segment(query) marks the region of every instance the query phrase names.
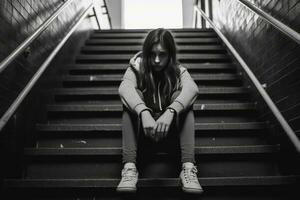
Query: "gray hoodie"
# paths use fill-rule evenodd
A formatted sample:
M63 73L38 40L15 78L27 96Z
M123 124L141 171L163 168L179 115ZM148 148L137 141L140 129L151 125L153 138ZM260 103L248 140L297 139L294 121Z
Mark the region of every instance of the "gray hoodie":
M135 70L139 71L142 59L140 56L142 52L138 52L130 61L131 66L127 68L120 85L118 90L121 98L122 103L130 110L136 112L137 115L140 116L140 114L143 110L147 109L152 111L152 108L147 107L144 101L141 99L136 90L138 87L136 75L131 67L134 67ZM198 87L190 75L186 68L180 65L180 83L178 88L181 92L173 102L166 107L173 108L177 114L181 113L193 104L197 97L199 93ZM159 88L158 90L158 94L153 94L154 103L156 101L162 110L161 100L161 96Z

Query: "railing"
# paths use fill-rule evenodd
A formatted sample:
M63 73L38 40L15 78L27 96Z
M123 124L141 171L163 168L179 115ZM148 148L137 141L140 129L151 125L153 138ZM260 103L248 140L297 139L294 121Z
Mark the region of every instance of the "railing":
M196 0L194 6L194 14L196 13L200 13L200 14L205 20L209 22L210 25L215 31L238 61L248 76L255 86L259 93L262 97L271 111L278 121L290 140L292 142L296 149L299 154L300 152L300 142L294 131L293 131L276 106L270 97L260 83L249 67L238 53L230 43L219 29L215 26L213 22L198 6L198 1ZM285 30L285 32L289 32L287 31ZM195 15L194 18L196 17Z
M106 15L108 22L109 28L112 29L112 25L110 16L108 10L107 4L105 0L103 0L103 5L100 7L105 9L105 11L102 11L102 15ZM97 11L96 13L95 8L93 8L94 15L93 13L93 15L89 15L90 17L94 17L95 15L96 19L96 22L99 29L101 29L100 23L98 19L100 17L97 17Z
M13 52L0 63L0 73L5 70L7 66L29 46L38 36L42 34L42 33L56 18L73 0L69 0L64 3L64 4L60 6L58 10L47 19L36 31L22 42Z
M239 2L247 7L252 11L256 13L261 17L271 24L284 34L295 41L299 44L300 44L300 34L295 31L278 20L265 12L251 3L246 0L238 0Z
M51 53L39 68L32 78L21 92L1 118L0 121L0 133L8 121L25 98L35 84L46 69L55 56L71 35L82 21L88 14L93 7L94 9L94 3L92 2L82 14L77 22ZM10 54L5 60L1 62L0 67L0 73L30 45L53 21L73 0L68 0L50 17L30 36Z

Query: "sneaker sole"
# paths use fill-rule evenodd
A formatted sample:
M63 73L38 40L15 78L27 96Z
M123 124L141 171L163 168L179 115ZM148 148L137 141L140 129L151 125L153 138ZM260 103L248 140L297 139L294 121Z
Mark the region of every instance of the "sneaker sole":
M183 186L183 184L180 180L180 185L182 189L183 192L194 194L202 194L204 191L202 188L200 189L187 188Z
M125 188L121 187L123 188L117 188L116 191L121 193L125 192L123 193L135 193L137 189L135 188Z
M200 190L198 189L194 189L182 187L182 190L187 193L200 194L201 194L205 191L201 189Z

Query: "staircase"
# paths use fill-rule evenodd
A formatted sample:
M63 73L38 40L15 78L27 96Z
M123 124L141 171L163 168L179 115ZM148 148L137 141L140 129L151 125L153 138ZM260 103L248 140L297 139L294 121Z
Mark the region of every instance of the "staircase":
M55 79L59 86L45 91L43 95L47 98L45 118L36 125L36 140L33 146L29 146L24 149L24 162L23 177L6 179L4 185L10 198L17 197L22 193L22 197L28 196L32 199L120 199L124 197L116 194L115 189L120 179L122 166L121 161L121 122L122 106L117 89L130 59L137 51L141 50L141 44L148 30L111 30L109 31L95 31L77 56L75 63L63 67ZM147 199L290 199L299 183L299 176L289 173L282 169L280 145L271 138L267 122L258 120L257 116L256 103L252 100L249 88L245 87L242 79L225 48L215 32L210 29L179 29L173 31L179 50L178 58L186 67L200 88L200 94L194 105L196 138L196 145L195 149L199 180L205 191L201 196L191 196L183 194L180 190L178 177L180 170L180 165L177 159L161 152L149 160L141 167L138 188L138 194L129 198Z

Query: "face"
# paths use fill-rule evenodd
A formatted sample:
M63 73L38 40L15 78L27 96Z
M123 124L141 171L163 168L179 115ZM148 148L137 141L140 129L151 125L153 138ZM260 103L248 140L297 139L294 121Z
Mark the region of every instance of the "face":
M160 71L166 67L168 63L169 57L169 55L166 49L160 44L154 44L151 50L151 62L154 71Z

